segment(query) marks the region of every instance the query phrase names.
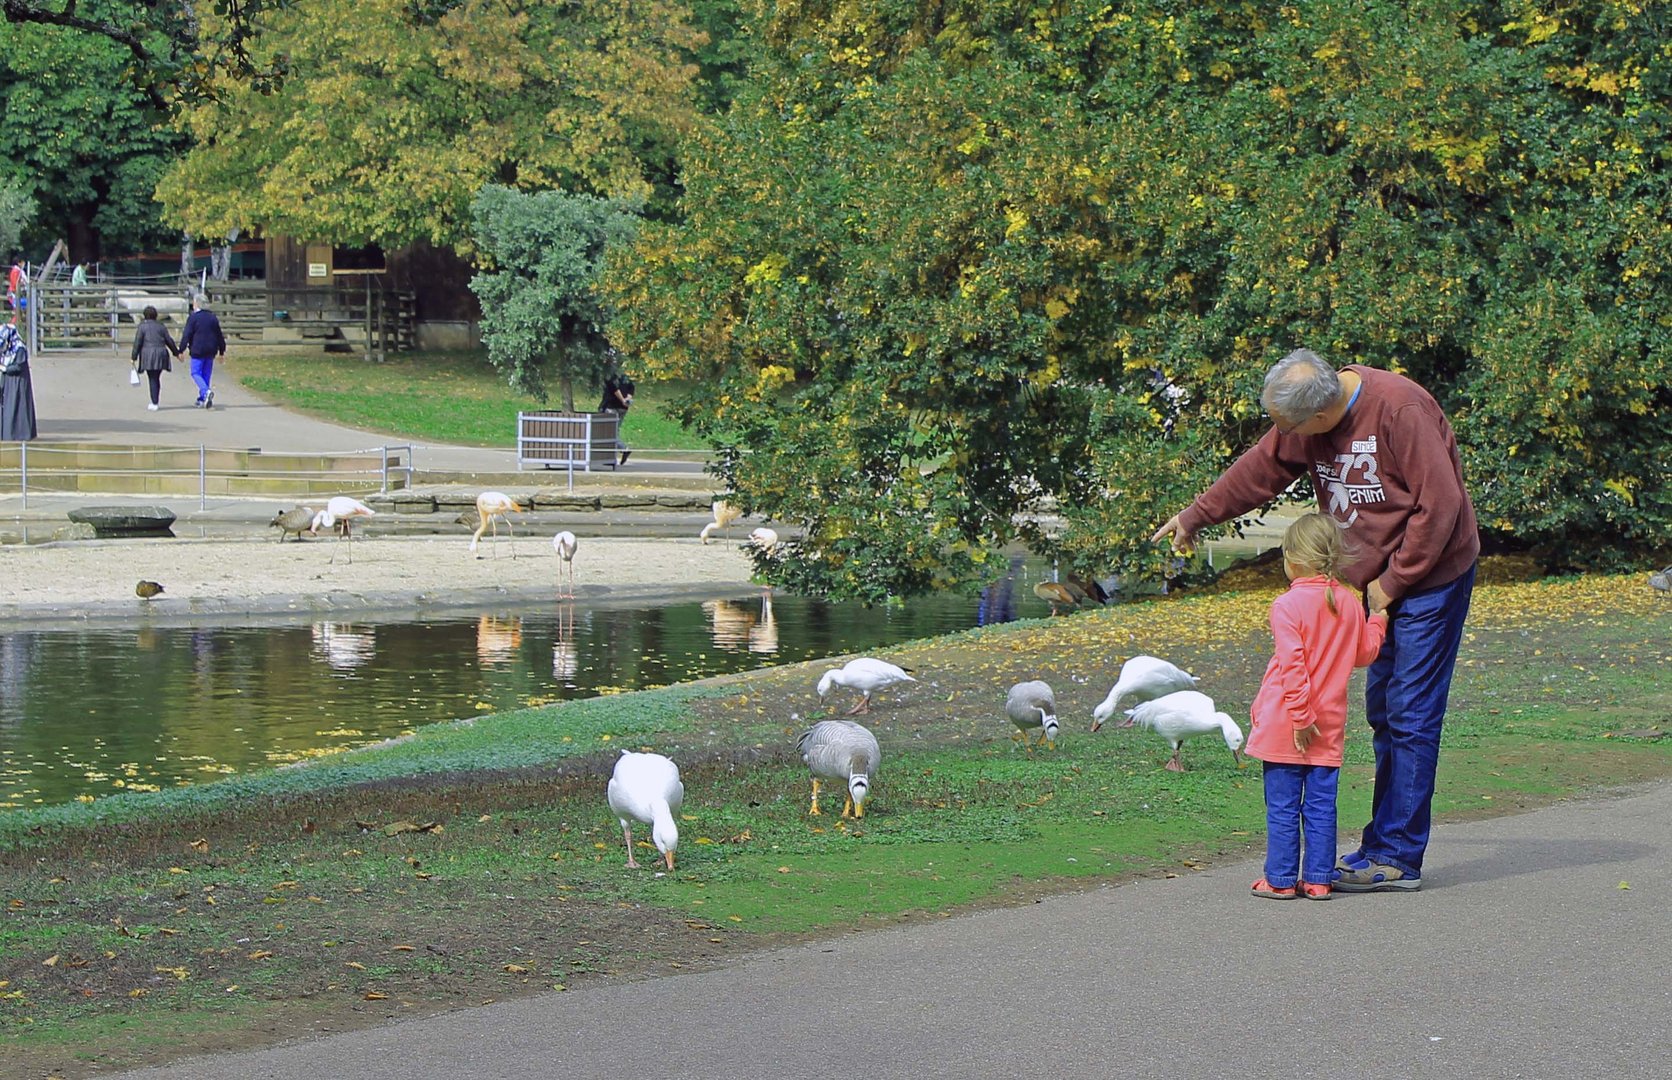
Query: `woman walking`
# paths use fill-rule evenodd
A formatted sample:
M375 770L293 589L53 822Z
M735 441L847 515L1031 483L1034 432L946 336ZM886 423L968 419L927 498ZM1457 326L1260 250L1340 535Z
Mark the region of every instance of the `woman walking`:
M24 441L36 438L37 428L27 350L15 326L8 324L0 324L0 441Z
M150 403L147 407L149 411L157 411L159 407L161 373L172 370L171 357L180 355L180 349L159 319L155 306L146 306L143 311L143 318L136 329L132 351L132 360L135 370L146 374L149 382Z

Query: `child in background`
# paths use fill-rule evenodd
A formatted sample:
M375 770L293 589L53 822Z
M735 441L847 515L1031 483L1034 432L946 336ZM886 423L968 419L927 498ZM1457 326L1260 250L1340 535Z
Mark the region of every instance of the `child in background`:
M1274 601L1269 618L1276 648L1252 707L1247 754L1263 761L1268 845L1264 877L1252 884L1253 895L1277 899L1330 899L1337 836L1336 798L1346 722L1348 682L1353 668L1366 666L1376 659L1385 638L1387 619L1382 611L1366 617L1357 594L1336 579L1342 568L1351 562L1340 527L1328 516L1312 512L1294 521L1285 534L1282 549L1289 589Z

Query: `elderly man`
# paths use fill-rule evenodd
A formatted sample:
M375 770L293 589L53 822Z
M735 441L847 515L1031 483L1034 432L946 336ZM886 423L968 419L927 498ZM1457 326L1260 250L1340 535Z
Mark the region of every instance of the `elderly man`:
M1337 860L1335 887L1345 892L1420 888L1423 858L1428 845L1441 727L1480 550L1476 519L1464 485L1456 440L1443 411L1428 392L1400 375L1352 364L1338 372L1309 350L1296 350L1268 371L1261 400L1274 425L1206 491L1154 533L1155 542L1170 536L1178 549L1189 552L1200 529L1243 515L1280 494L1304 471L1310 476L1320 509L1344 526L1356 556L1345 577L1366 592L1371 608L1390 612L1385 646L1367 674L1366 712L1373 735L1375 770L1372 811L1359 848Z
M191 301L192 312L187 319L179 341L179 348L190 356L190 374L198 389L197 408L213 409L214 397L211 384L215 359L225 357L226 342L218 317L208 307L208 298L203 294L194 292Z

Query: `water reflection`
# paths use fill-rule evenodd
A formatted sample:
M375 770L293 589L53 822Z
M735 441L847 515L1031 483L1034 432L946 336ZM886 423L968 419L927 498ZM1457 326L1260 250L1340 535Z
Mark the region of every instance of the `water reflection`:
M479 618L477 625L476 651L479 662L485 667L505 666L511 663L522 642L522 618L513 616L504 618L484 615Z
M352 624L333 622L318 622L311 627L312 653L336 672L346 676L369 663L375 652L375 632L369 627L358 627Z
M745 651L767 656L775 655L780 650L780 640L771 592L763 591L758 601L733 599L706 601L702 606L709 619L712 642L720 648Z

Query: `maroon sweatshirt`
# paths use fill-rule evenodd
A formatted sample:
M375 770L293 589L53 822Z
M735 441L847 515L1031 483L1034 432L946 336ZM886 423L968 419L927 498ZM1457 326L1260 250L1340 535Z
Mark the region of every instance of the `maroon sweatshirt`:
M1181 515L1181 530L1188 533L1244 515L1283 492L1302 472L1309 472L1320 510L1344 524L1359 556L1343 576L1361 590L1378 578L1390 602L1415 591L1448 584L1466 572L1478 556L1480 546L1475 515L1463 483L1459 451L1448 421L1434 398L1417 384L1397 374L1357 365L1348 365L1363 381L1357 398L1336 428L1320 435L1280 435L1273 426Z

